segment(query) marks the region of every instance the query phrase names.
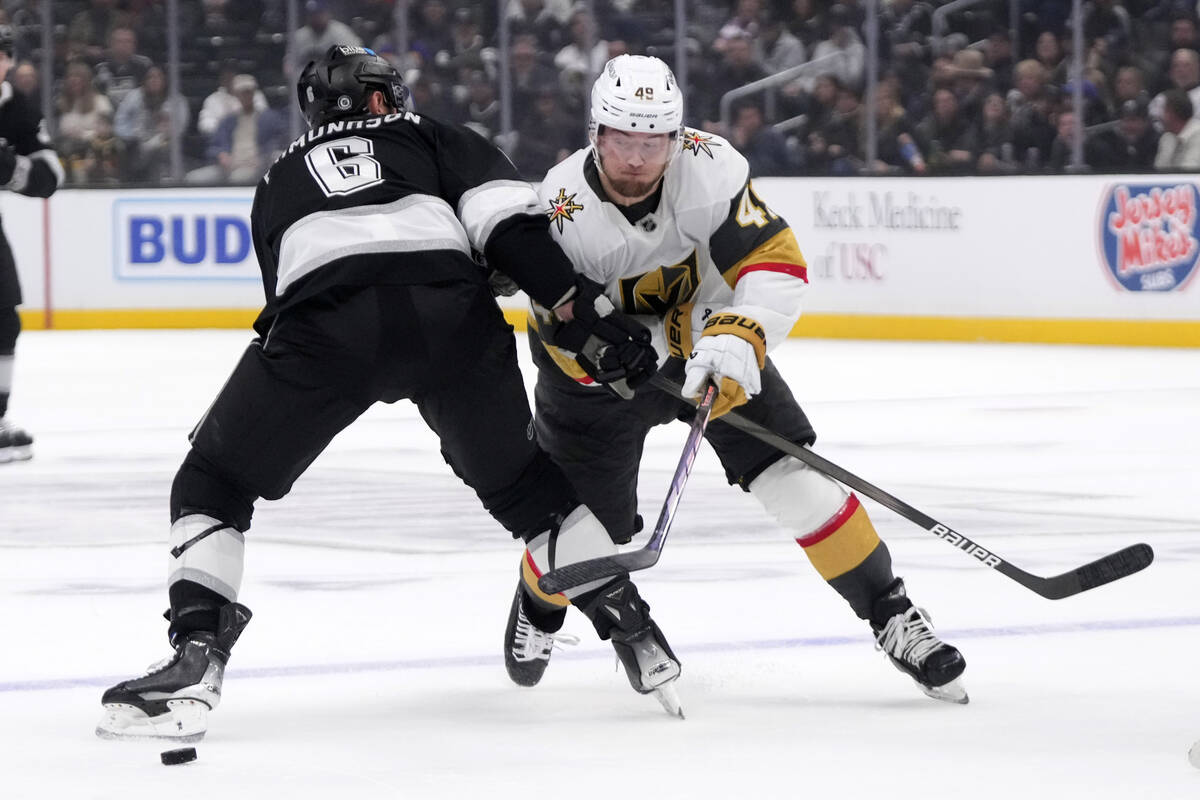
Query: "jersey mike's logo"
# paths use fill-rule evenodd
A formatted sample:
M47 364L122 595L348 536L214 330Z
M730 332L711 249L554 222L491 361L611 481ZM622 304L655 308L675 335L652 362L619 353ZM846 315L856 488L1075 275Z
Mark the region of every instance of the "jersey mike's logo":
M692 250L688 257L678 264L664 266L640 275L619 280L619 288L623 310L627 313L664 315L674 307L690 300L696 292L699 282L696 251Z
M566 196L565 189L561 187L556 197L551 199L547 211L550 222L555 223L559 233L563 233L564 222L573 221L573 214L584 209L584 205L575 202L576 192Z
M1109 188L1101 207L1101 251L1107 268L1120 286L1128 291L1169 291L1181 288L1194 276L1200 255L1200 222L1197 218L1200 195L1193 183L1171 184L1118 184Z

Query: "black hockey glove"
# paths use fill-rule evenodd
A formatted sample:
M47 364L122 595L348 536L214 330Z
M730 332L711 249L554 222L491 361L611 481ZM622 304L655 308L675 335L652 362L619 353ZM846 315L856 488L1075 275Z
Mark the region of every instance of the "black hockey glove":
M625 399L632 399L636 388L646 383L657 370L657 355L652 345L649 330L635 320L616 310L611 301L589 282L581 281L573 301L573 319L558 326L554 336L555 344L575 352L576 360L589 376Z
M520 289L516 283L508 276L498 270L491 269L488 273L487 281L493 297L510 297L516 294Z
M9 146L3 144L0 148L0 186L5 186L11 181L17 165L17 157L15 151Z

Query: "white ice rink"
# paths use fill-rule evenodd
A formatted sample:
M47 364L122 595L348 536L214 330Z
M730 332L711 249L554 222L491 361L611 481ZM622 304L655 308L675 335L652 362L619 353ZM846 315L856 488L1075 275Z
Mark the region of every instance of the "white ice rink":
M249 534L243 600L256 614L233 655L224 695L194 764L164 768L157 755L170 745L100 741L93 735L102 689L164 656L167 496L189 429L218 390L249 336L243 332L30 332L20 339L11 417L37 436L34 461L0 467L0 799L351 798L937 798L1200 798L1200 775L1185 755L1200 733L1200 351L1039 346L790 341L775 356L821 435L816 450L1030 571L1053 575L1140 540L1155 547L1157 562L1141 574L1063 601L1047 602L870 501L865 501L911 593L967 658L967 707L928 700L874 649L867 629L818 576L796 544L742 492L727 487L711 450L702 452L660 565L638 576L643 592L685 666L679 685L687 720L670 719L653 699L636 695L581 615L572 612L566 627L585 642L556 656L541 686L526 690L508 683L499 648L521 550L454 479L410 404L377 407L340 437L282 502L261 503ZM677 424L652 434L643 470L641 513L653 521L687 429Z

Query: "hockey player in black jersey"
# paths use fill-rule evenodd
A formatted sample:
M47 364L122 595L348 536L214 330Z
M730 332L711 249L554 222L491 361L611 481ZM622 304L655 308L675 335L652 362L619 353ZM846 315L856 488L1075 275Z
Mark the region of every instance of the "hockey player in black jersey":
M98 735L108 738L157 737L194 741L206 732L208 711L219 703L224 666L251 613L238 601L247 531L257 498L280 499L335 435L377 401L411 400L440 440L442 455L501 525L526 542L555 539L560 564L616 552L609 536L533 438L529 405L517 363L514 340L473 251L553 312L576 344L584 369L626 393L653 374L657 363L646 329L615 311L603 297L585 289L551 236L533 190L498 149L465 127L446 125L406 109L407 89L388 62L363 47L338 46L305 68L298 82L299 103L312 127L280 156L257 186L250 222L267 302L255 325L257 335L191 437L191 446L174 480L170 500L169 639L175 653L144 675L106 690ZM619 629L622 642L653 627L627 580L581 587L572 599L585 606L601 595L640 627ZM658 678L661 661L638 661Z
M54 193L63 179L63 171L43 122L40 111L28 98L16 91L6 77L12 63L14 32L10 26L0 24L0 186L26 196L48 197ZM23 301L11 247L0 228L0 464L31 458L32 437L6 418L12 385L15 345L22 326L16 309Z

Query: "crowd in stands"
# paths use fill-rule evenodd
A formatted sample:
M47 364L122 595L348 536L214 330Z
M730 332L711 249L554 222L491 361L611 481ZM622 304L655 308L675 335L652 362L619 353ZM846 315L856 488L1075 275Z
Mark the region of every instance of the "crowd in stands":
M403 70L419 112L468 125L505 148L519 168L533 180L586 141L587 93L594 77L609 58L622 53L650 53L674 64L680 35L687 55L686 123L729 139L749 158L753 175L980 174L1065 171L1072 165L1074 133L1082 125L1084 168L1100 173L1200 169L1200 39L1197 0L1089 0L1083 4L1082 114L1076 114L1073 93L1071 0L1017 0L1017 27L1011 29L1010 0L988 0L937 17L937 0L880 0L879 71L873 109L866 106L866 0L696 0L688 3L687 29L676 32L674 0L508 0L507 4L435 0L408 0L406 25L397 26L397 0L299 0L298 28L289 35L287 0L179 0L180 87L168 92L165 3L160 0L55 0L51 126L70 181L79 184L159 183L174 178L197 184L252 183L296 132L293 79L305 62L336 43L369 45ZM0 20L12 23L20 35L12 85L40 101L42 53L39 2L0 0ZM725 93L793 67L795 73L769 91L748 94L721 108ZM500 7L508 21L509 109L501 107ZM171 176L170 141L181 130L184 174ZM875 148L868 148L868 114L874 116Z

